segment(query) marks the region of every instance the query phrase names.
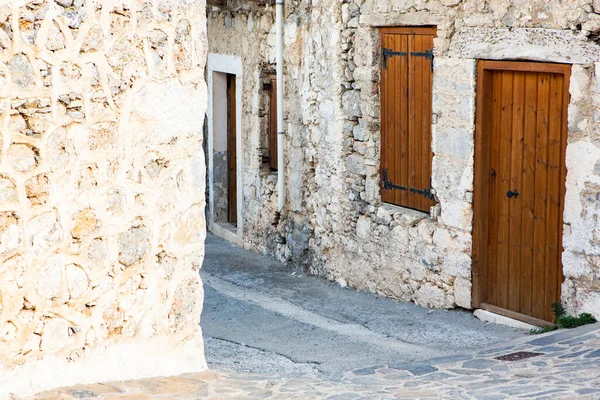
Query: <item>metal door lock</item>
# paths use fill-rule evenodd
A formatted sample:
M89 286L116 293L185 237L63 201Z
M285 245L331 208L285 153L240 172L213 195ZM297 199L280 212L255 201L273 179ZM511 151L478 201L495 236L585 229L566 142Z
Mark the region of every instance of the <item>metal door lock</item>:
M516 199L519 195L519 193L517 189L512 190L514 191L510 191L510 189L507 193L507 196L509 199L513 197Z

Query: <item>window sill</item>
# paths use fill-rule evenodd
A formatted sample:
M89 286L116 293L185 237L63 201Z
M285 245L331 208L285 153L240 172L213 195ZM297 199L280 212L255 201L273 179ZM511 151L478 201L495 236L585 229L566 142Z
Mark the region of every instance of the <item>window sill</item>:
M425 212L404 207L392 204L387 203L383 203L378 207L388 212L390 215L399 214L408 219L411 220L411 223L416 223L421 220L426 219L433 219L431 214Z

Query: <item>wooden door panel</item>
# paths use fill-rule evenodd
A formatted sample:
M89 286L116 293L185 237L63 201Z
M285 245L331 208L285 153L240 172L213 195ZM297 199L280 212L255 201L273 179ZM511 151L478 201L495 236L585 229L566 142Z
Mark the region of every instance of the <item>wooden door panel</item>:
M562 245L562 220L566 173L564 164L567 128L566 114L568 103L568 67L535 63L481 61L479 67L478 106L476 149L476 172L475 219L481 218L485 221L474 225L474 269L474 284L481 286L476 291L475 305L483 304L525 318L531 317L535 320L551 321L553 317L550 304L560 300L560 288L563 278L561 261Z
M546 233L547 223L546 219L547 193L547 180L548 148L547 144L548 138L548 104L549 84L547 74L538 74L538 90L536 124L536 146L535 178L534 193L534 253L533 276L533 315L543 317L545 314L545 310L550 308L550 304L545 304L545 272L546 254L545 250L546 244Z
M522 185L523 177L524 114L525 110L525 73L520 71L515 71L512 76L513 89L512 98L512 119L511 123L512 133L511 138L510 177L508 186L511 191L518 192L521 197L525 191ZM521 280L521 245L523 225L522 224L522 210L523 204L522 199L518 202L514 201L508 201L509 205L509 220L510 228L509 243L508 302L507 309L520 310Z
M228 165L228 223L237 224L237 180L236 145L236 114L236 75L228 75L228 145L227 149Z
M512 134L512 99L513 91L512 72L495 73L494 79L501 79L500 110L492 110L500 113L500 146L497 159L492 160L492 169L496 171L496 182L497 186L496 197L496 204L498 217L496 233L492 232L492 240L497 241L497 290L496 305L503 308L508 308L509 245L510 226L509 219L509 200L506 194L510 189L510 157Z
M270 170L277 170L278 166L278 153L277 134L278 136L277 127L277 80L275 75L271 75L270 80L269 107L268 144L269 164Z
M523 149L522 166L523 170L522 183L522 188L535 188L536 133L538 82L537 74L525 74L525 97L523 121ZM520 265L534 265L534 226L535 190L523 190L521 194L521 256ZM520 305L522 314L532 315L533 283L533 268L521 268L520 289Z

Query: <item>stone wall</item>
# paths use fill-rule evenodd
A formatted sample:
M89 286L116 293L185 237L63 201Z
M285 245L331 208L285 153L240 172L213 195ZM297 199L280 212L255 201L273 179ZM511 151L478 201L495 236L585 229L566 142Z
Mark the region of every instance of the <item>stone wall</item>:
M90 0L13 1L0 6L0 220L0 398L13 394L24 395L52 387L95 381L118 380L199 370L206 368L199 322L203 293L198 273L203 258L205 169L202 148L202 130L206 101L204 70L206 55L206 27L204 2Z
M598 2L587 0L518 1L440 0L344 0L287 3L284 32L286 164L287 208L277 228L270 228L276 194L268 190L268 201L256 194L276 182L259 177L254 157L246 161L244 196L246 204L244 238L245 246L305 266L308 271L345 285L428 306L448 308L457 306L471 308L472 218L476 59L515 59L572 63L571 100L569 107L569 144L567 150L567 186L563 261L566 280L563 286L563 300L571 312L590 311L600 318L600 289L598 277L599 224L597 217L600 202L598 194L600 114L599 58L600 14ZM433 160L432 183L439 204L428 214L382 204L379 186L379 114L380 26L432 26L437 26L437 37L434 41ZM251 33L249 10L231 13L223 10L209 16L210 51L236 55L245 60L245 76L256 82L259 64L273 61L272 8L255 10L270 22ZM243 135L250 155L257 150L258 89L255 83L246 84Z

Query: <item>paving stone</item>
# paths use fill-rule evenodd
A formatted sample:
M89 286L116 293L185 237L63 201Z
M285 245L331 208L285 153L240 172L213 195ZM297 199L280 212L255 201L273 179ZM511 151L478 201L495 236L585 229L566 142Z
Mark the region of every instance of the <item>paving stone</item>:
M371 367L370 368L366 368L355 370L353 372L354 375L371 375L375 373L375 368Z
M498 362L492 360L482 359L476 359L474 360L468 361L464 363L463 364L463 368L482 369L486 369L496 365Z
M579 351L572 353L564 354L557 357L560 359L565 359L578 357L581 355L589 352L589 350L585 350L583 351Z
M434 365L441 364L446 364L455 363L457 362L469 360L473 358L473 355L472 355L466 354L468 355L457 355L439 358L429 360L429 363Z
M504 347L491 349L487 349L482 351L477 352L477 354L485 355L495 353L503 352L507 352L513 349L515 347L511 346L507 346L509 347Z
M421 382L438 382L445 379L449 378L453 376L447 373L441 372L436 372L428 374L427 374L418 378Z
M427 374L439 370L435 367L430 365L422 365L420 366L416 366L412 368L406 369L410 372L415 375L420 375Z
M511 398L534 398L539 399L570 398L600 398L600 353L596 341L600 331L596 325L596 333L587 328L585 337L581 345L560 347L551 345L536 361L499 362L467 354L462 368L456 368L457 359L448 356L447 363L408 363L379 367L368 367L355 370L335 379L322 375L314 376L264 375L219 371L168 378L160 378L118 383L103 390L101 385L83 385L41 394L27 400L73 399L114 400L120 399L193 400L200 398L273 399L376 399L380 400L402 398L408 399L469 398L493 400ZM489 350L486 354L502 353L508 351L540 351L538 345L529 343ZM569 333L571 337L566 339L562 332L557 338L543 337L544 341L562 341L584 336L579 332Z
M576 344L580 344L590 340L595 339L595 335L586 335L582 336L579 336L575 338L568 340L560 342L559 344L565 345L569 345L571 346Z
M581 389L577 390L577 394L582 395L587 395L596 393L600 393L600 389L588 388L584 388L586 389Z
M556 346L548 346L537 349L537 351L542 353L555 352L565 351L568 350L564 347Z
M585 356L585 358L595 358L600 357L600 349L598 350L593 351Z

